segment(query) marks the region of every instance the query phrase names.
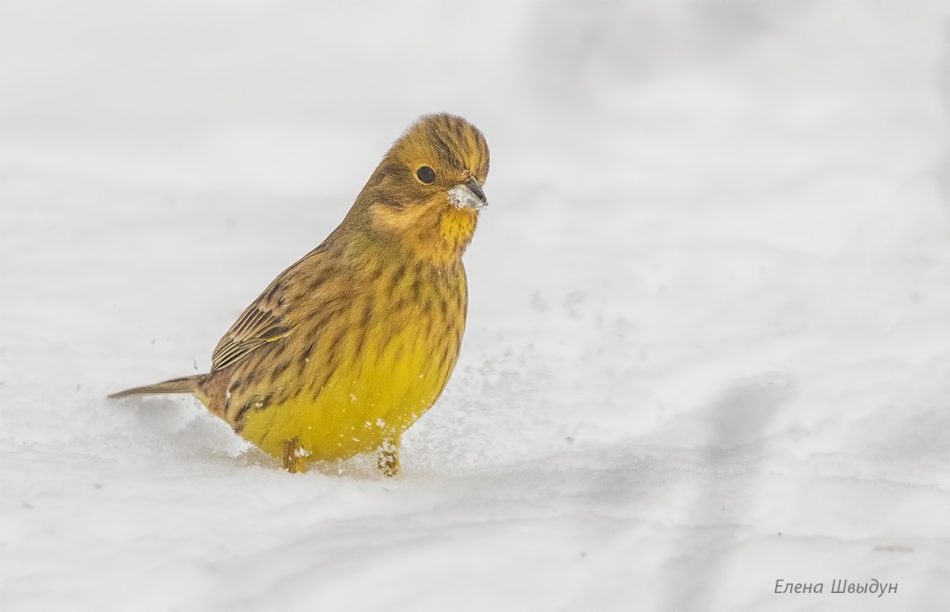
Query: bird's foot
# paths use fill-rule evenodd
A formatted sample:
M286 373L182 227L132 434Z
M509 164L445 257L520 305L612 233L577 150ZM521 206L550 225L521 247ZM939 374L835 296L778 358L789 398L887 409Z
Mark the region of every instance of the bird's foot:
M282 461L282 467L291 473L297 473L303 471L305 467L302 458L306 451L301 447L297 438L285 440Z
M396 476L400 470L398 440L390 439L385 439L377 451L377 467L384 476L389 477Z

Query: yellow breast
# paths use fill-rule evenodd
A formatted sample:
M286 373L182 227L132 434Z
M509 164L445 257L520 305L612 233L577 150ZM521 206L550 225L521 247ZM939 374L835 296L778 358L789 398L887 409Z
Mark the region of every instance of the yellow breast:
M275 401L259 410L251 410L245 415L240 434L269 454L280 458L287 440L296 439L306 462L343 459L378 448L386 439L395 440L431 407L442 391L457 361L465 323L466 293L464 270L459 261L457 266L413 269L391 287L368 278L357 280L348 305L334 318L322 321L319 329L310 330L312 341L304 337L292 339L303 355L300 369L291 368L275 382Z

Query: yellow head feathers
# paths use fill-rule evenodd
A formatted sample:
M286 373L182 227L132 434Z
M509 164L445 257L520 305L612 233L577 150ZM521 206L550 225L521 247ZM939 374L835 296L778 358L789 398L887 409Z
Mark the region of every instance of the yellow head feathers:
M489 152L485 138L476 127L461 117L449 114L425 115L412 125L389 149L358 197L344 225L363 228L376 237L427 259L448 260L459 258L472 237L480 210L488 203L482 188L489 170Z
M445 184L454 184L474 178L481 184L485 182L489 168L489 152L485 138L475 126L460 117L444 113L423 116L415 123L396 141L387 154L383 164L388 161L397 162L417 173L420 168L429 167L435 172L435 181Z

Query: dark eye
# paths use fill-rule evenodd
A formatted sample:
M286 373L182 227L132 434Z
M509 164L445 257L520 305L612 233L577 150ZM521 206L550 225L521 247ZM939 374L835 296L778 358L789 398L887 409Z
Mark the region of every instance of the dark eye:
M436 175L432 168L426 166L422 166L417 170L416 175L421 182L428 184L430 184L435 181Z

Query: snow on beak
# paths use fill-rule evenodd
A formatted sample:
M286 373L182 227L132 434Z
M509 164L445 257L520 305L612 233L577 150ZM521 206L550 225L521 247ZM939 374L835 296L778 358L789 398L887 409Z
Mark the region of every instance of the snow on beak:
M449 190L448 193L453 204L459 208L467 208L479 210L487 206L487 202L486 197L478 181L474 178L470 178L466 183L457 185Z

